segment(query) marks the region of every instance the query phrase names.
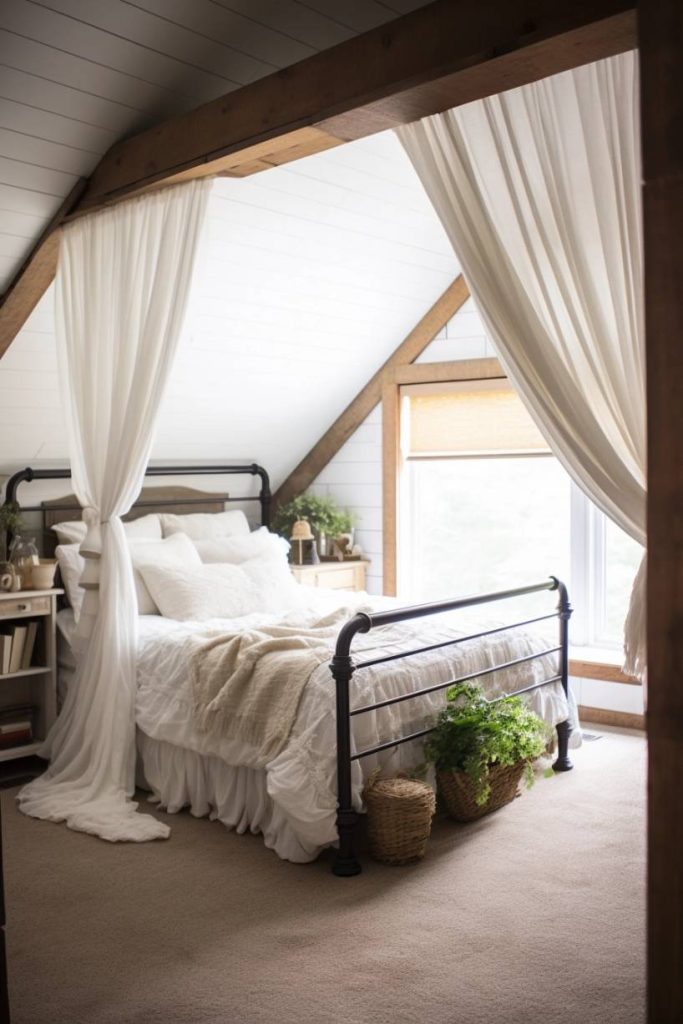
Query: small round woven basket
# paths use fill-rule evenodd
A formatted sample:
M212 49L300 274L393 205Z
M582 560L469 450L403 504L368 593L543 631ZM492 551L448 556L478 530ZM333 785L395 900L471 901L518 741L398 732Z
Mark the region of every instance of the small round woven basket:
M367 812L367 830L372 856L380 862L395 865L407 864L423 859L431 830L431 823L435 808L435 795L433 789L423 782L399 777L388 779L377 779L368 783L363 794Z
M475 788L473 780L465 772L437 771L437 779L439 794L450 818L460 822L471 822L500 808L514 799L517 794L525 762L522 760L511 766L494 765L490 768L488 779L491 789L488 801L482 805L477 804L475 797Z

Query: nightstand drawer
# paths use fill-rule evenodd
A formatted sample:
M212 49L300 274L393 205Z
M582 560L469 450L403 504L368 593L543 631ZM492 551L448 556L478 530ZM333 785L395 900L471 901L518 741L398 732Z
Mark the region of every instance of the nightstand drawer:
M351 560L344 562L330 561L312 565L291 565L291 571L298 583L309 586L350 591L360 591L365 589L367 561L363 560Z
M45 596L27 597L23 596L17 598L5 600L0 600L0 618L7 618L28 615L45 615L50 613L51 605L51 600L49 596Z
M326 567L322 572L316 571L316 586L334 589L349 590L354 590L356 581L356 573L353 567L340 565L340 567L331 569Z

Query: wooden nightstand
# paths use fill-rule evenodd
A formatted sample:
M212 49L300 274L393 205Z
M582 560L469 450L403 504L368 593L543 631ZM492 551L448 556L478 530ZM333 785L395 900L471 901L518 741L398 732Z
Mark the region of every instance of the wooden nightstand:
M289 566L297 582L311 586L350 591L362 591L366 589L366 573L369 562L366 560L322 562L316 565L295 565Z
M56 699L57 686L56 657L56 598L64 591L55 588L48 590L31 590L16 592L0 592L0 630L4 633L10 632L12 626L28 626L31 622L36 622L35 639L30 665L0 674L0 712L12 706L32 706L36 709L33 718L33 741L14 747L0 748L0 762L33 755L38 749L55 719L57 710Z

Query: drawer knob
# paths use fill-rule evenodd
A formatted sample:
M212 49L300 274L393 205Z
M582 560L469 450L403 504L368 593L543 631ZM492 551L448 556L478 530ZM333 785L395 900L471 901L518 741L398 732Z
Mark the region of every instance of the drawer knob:
M23 602L22 603L18 603L18 610L23 611L28 610L29 606L27 603Z

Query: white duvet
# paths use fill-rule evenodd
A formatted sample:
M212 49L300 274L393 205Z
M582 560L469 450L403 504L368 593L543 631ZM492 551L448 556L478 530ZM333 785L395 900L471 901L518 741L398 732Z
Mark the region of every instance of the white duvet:
M285 858L302 861L314 859L321 848L335 842L336 787L335 686L327 663L314 670L304 691L289 742L264 771L254 768L257 753L244 741L198 732L193 723L189 665L193 637L210 637L242 627L320 616L343 602L351 615L358 606L387 606L387 600L356 594L302 588L306 606L284 616L256 614L233 620L179 622L158 616L140 616L136 721L145 738L157 742L140 748L154 761L157 778L151 786L166 807L173 801L163 797L164 784L158 772L178 773L181 756L186 756L182 773L203 776L197 784L204 791L200 803L215 804L216 781L207 775L221 771L220 788L243 806L216 815L229 824L263 831L268 845ZM351 708L454 678L555 645L516 631L357 671L351 685ZM443 691L353 718L354 749L361 750L429 725L446 699ZM475 631L470 620L464 628L462 615L418 620L400 625L400 647L396 628L357 635L351 652L360 660L444 640ZM354 762L354 803L360 811L363 781L377 765L389 772L411 769L423 759L421 742L415 741ZM488 695L506 693L557 674L557 654L481 678L480 682ZM552 727L571 714L559 681L528 694L529 705ZM260 821L250 820L249 804L258 803ZM195 808L196 796L182 798L197 813L208 813ZM271 806L264 812L264 783Z

